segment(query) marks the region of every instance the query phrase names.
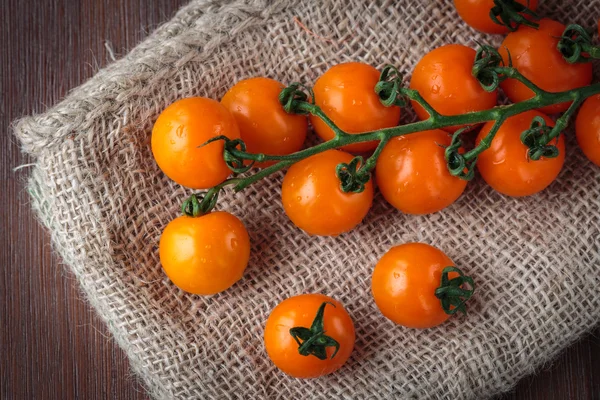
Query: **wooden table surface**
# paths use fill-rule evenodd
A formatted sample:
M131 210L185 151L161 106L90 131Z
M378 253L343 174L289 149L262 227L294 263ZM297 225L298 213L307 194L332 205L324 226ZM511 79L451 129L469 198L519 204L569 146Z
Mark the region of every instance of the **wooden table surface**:
M126 357L84 298L74 277L52 252L48 232L39 225L32 214L24 186L30 159L20 153L16 140L11 136L9 126L16 117L43 111L110 61L108 47L113 49L117 56L123 55L160 23L169 19L184 0L2 0L0 16L0 178L0 332L0 399L144 399L148 397L138 378L130 371ZM520 382L515 391L502 397L506 399L600 399L600 328L595 333L566 350L552 365Z

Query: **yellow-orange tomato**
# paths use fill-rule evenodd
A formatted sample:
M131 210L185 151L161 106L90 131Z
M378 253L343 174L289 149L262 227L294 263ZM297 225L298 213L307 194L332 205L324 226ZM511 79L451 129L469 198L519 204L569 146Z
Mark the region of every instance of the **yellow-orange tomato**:
M565 144L563 134L559 136L558 144L555 140L550 143L556 145L560 154L555 158L542 158L536 161L532 160L528 157L528 147L521 142L521 133L529 129L532 121L536 116L543 117L548 126L554 126L553 121L547 116L537 111L529 111L509 118L501 125L492 142L490 148L481 153L477 162L477 167L483 178L489 185L497 191L509 196L518 197L532 195L544 189L554 181L560 172L564 163L565 153ZM481 130L476 140L477 145L488 134L494 122L487 122Z
M160 260L164 271L174 284L186 292L202 295L210 295L226 290L241 278L249 260L250 248L249 236L242 222L232 214L225 212L213 212L199 217L181 216L170 222L164 230L160 239L159 250Z
M278 368L287 374L299 378L313 378L332 373L340 368L349 358L353 350L355 339L355 334L353 322L341 303L330 297L320 294L305 294L288 298L274 308L267 320L264 335L265 346L269 357ZM294 328L306 328L306 339L317 332L308 332L312 326L319 309L325 304L323 316L323 334L337 342L339 346L338 350L332 345L317 345L315 352L322 355L323 360L313 353L305 355L300 354L300 347L307 339L296 341L290 330Z
M453 0L458 13L463 20L471 27L482 32L493 34L505 34L509 32L508 28L493 21L490 16L490 12L494 6L494 0ZM534 11L537 9L537 0L517 0L517 2L528 7L530 9Z
M396 208L404 213L415 214L426 214L436 212L448 206L458 199L465 189L467 181L451 175L448 170L444 154L445 150L443 146L448 146L451 142L451 138L447 132L440 130L431 130L394 138L385 146L377 161L376 176L378 186L385 199Z
M458 44L451 44L434 49L423 57L416 66L410 82L410 88L417 90L428 103L438 112L443 115L450 116L489 109L495 106L497 102L497 91L487 92L482 88L480 83L471 73L476 53L474 49ZM412 101L413 108L421 120L429 118L429 113L416 101ZM460 127L449 127L444 129L451 132L455 131Z
M272 79L260 77L241 80L229 90L220 102L232 113L240 130L241 139L245 142L248 151L252 153L263 153L269 155L287 155L300 150L304 143L308 127L308 119L302 115L288 114L279 102L278 97L284 85ZM273 162L257 163L257 167L264 167L273 164Z
M581 63L569 64L563 57L557 47L559 39L565 29L564 24L548 19L541 19L539 23L539 29L534 29L523 25L515 32L508 34L498 50L507 66L509 61L508 53L510 53L513 65L520 73L542 89L549 92L558 92L570 90L590 84L592 80L592 63ZM534 96L533 92L522 83L514 79L507 79L500 84L507 96L514 102L521 102ZM540 111L549 114L558 113L566 110L570 106L568 102L540 108Z
M341 163L349 163L353 158L350 154L337 150L329 150L302 160L291 166L284 178L282 188L282 202L286 213L294 224L308 233L314 235L334 236L349 231L361 222L368 212L372 204L373 196L373 190L372 179L367 183L363 192L359 193L346 193L342 191L336 172L337 165Z
M578 113L576 121L576 134L578 143L584 154L595 164L600 166L600 95L596 95L587 99L582 106Z
M384 107L374 89L379 79L379 72L372 66L357 62L350 62L333 66L316 81L314 88L315 102L338 127L348 133L355 134L396 126L400 119L400 108L396 106ZM331 140L334 136L334 132L319 118L311 115L310 119L316 133L324 140ZM343 150L354 152L365 152L376 148L378 142L366 142L353 144L343 147Z
M428 328L436 326L447 320L449 316L443 309L440 299L436 297L435 292L440 285L443 269L454 265L450 259L440 250L432 246L422 243L409 243L393 247L379 260L373 272L372 279L372 292L376 303L383 315L395 323L411 328ZM459 275L455 273L448 274L450 279Z
M151 145L154 157L161 170L172 180L184 186L195 189L206 189L218 185L226 179L231 172L225 163L223 157L224 143L219 141L199 147L214 137L224 135L231 139L240 138L238 127L233 117L225 107L215 100L199 97L181 99L172 104L161 113L155 124L152 132Z

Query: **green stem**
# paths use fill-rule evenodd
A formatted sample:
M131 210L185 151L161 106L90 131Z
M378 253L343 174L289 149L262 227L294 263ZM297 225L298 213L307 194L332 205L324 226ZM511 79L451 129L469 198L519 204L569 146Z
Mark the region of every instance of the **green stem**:
M492 120L501 121L524 112L566 102L580 102L593 95L600 94L600 83L556 93L547 92L538 88L514 69L509 67L499 67L503 73L512 78L518 79L533 90L536 96L522 102L501 106L486 110L451 116L442 115L438 113L426 120L379 130L356 134L348 134L344 132L333 139L285 156L280 156L261 154L257 155L243 152L237 150L237 155L243 158L259 161L276 161L276 163L254 174L244 178L236 178L234 190L239 191L269 175L285 168L300 160L325 151L353 144L374 141L388 141L392 138L426 130L431 130L460 125L476 125ZM305 102L299 102L297 107L319 117L324 114L318 106ZM465 157L472 159L482 152L488 144L487 136L481 145L467 153ZM369 160L373 164L376 160L372 156ZM413 96L416 102L420 96ZM488 135L490 143L493 136ZM489 133L495 134L496 128ZM382 151L380 146L378 155ZM336 126L330 121L332 127Z
M561 117L556 120L555 125L548 136L548 140L542 144L547 144L554 139L560 135L560 134L568 125L571 117L583 102L585 99L580 96L576 96L576 97L571 104L565 113Z
M478 145L464 155L464 158L467 162L475 160L482 152L488 149L491 145L492 141L506 117L502 115L495 120L494 124L486 136L482 139Z

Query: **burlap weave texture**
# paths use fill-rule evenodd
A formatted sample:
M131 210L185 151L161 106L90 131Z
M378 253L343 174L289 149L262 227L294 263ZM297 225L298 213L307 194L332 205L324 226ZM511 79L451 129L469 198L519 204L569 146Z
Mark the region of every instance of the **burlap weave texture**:
M477 177L454 206L430 216L406 216L394 210L377 194L372 211L356 230L336 238L309 237L289 222L280 203L281 173L221 201L220 208L232 211L244 221L252 237L252 259L243 280L224 293L210 297L187 295L170 283L160 268L157 245L162 229L178 212L180 203L190 192L169 181L153 162L149 142L152 124L161 110L176 99L196 95L219 99L232 84L245 77L266 75L287 83L298 80L310 84L331 65L352 59L378 66L391 62L408 75L420 57L429 50L446 43L464 43L474 47L474 39L498 45L501 38L477 34L459 20L450 1L380 1L352 0L314 1L194 1L126 56L103 70L46 113L21 120L14 128L24 150L34 155L36 164L28 182L35 210L52 235L54 246L77 278L92 305L96 308L155 398L268 399L311 398L433 398L464 399L484 398L508 389L600 321L600 170L585 159L571 138L568 143L567 163L557 182L541 194L520 200L497 195ZM455 317L436 329L412 330L396 326L380 315L370 295L370 274L377 260L393 244L419 240L439 247L476 280L478 286L467 317ZM356 350L346 366L336 374L309 381L294 380L278 372L268 359L262 343L263 326L270 310L285 297L308 292L322 292L344 302L355 322L357 337ZM600 0L567 2L547 0L539 12L562 21L595 26Z

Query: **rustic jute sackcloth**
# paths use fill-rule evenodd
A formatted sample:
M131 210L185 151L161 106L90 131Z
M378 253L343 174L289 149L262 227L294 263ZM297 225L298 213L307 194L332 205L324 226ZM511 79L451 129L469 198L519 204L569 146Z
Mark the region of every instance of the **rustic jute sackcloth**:
M104 320L154 398L266 399L317 398L407 398L476 399L508 390L523 376L533 372L600 321L600 170L585 159L572 138L568 141L567 162L558 180L541 194L520 200L497 194L477 177L453 206L429 216L407 216L393 209L377 194L371 211L359 228L338 237L309 237L287 220L280 202L280 173L240 193L224 196L218 206L242 218L252 237L252 258L243 279L225 292L208 298L186 294L171 284L160 268L157 246L162 228L178 214L181 202L191 193L166 178L154 163L149 144L152 122L167 105L180 98L199 95L219 99L238 79L267 75L283 82L301 81L310 84L331 65L346 61L363 61L379 67L390 62L408 74L421 56L431 49L447 43L464 43L475 47L474 39L498 44L502 38L477 34L458 18L451 1L272 1L193 1L124 58L107 67L46 113L21 120L14 128L24 150L36 159L28 184L34 208L51 233L54 246L79 281L86 296ZM441 248L478 283L467 317L456 316L435 329L415 330L394 325L379 313L370 293L370 276L376 262L392 245L413 241L426 242ZM279 372L267 358L262 338L264 324L271 309L287 296L318 291L337 298L346 306L356 325L357 341L352 358L338 373L312 380L294 380ZM540 8L541 14L594 27L600 2L548 0Z

